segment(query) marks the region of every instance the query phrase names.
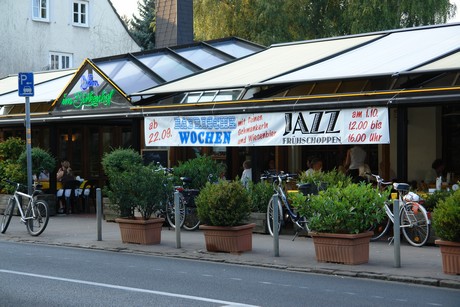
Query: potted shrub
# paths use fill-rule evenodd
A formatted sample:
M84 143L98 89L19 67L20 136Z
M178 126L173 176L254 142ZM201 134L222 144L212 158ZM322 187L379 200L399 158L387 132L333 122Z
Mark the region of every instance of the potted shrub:
M439 202L433 212L433 228L440 239L435 241L435 244L439 245L440 247L442 258L443 272L447 274L460 274L460 190L457 190L450 196Z
M174 172L175 182L179 185L183 184L179 177L186 177L191 179L191 182L188 188L193 189L201 189L209 181L208 178L213 178L213 181L220 177L220 175L224 172L225 166L221 163L215 160L208 156L200 156L200 155L195 158L189 160L185 162L179 162L179 165L174 167Z
M161 240L161 228L165 219L156 217L155 212L159 211L165 199L167 193L172 193L173 188L162 172L153 165L145 166L140 163L136 153L142 161L141 156L132 150L121 149L117 149L105 155L103 159L103 165L109 180L109 185L104 190L109 198L113 209L121 216L115 220L119 225L123 243L158 244ZM115 161L121 162L113 164L109 163ZM129 160L131 165L127 164ZM109 168L115 166L113 169Z
M426 194L424 198L423 205L427 211L428 217L429 218L431 222L430 227L430 237L427 242L428 243L432 244L436 241L434 240L439 239L439 238L433 228L433 220L432 213L438 204L439 203L444 200L449 196L452 195L452 191L444 190L436 190L435 192Z
M316 259L321 262L329 262L351 264L367 263L369 259L369 244L372 233L366 230L377 221L381 221L385 215L383 204L389 195L389 191L379 192L370 184L360 183L355 184L331 186L315 195L304 196L299 194L292 198L293 204L301 214L307 218L312 237L315 245Z
M252 230L256 224L243 224L251 212L251 207L249 193L247 189L242 185L240 181L230 181L220 180L216 183L207 183L195 200L197 208L198 215L202 223L199 228L203 231L205 237L206 247L208 251L219 251L235 253L252 250Z
M248 190L249 192L251 207L251 212L248 221L256 225L252 232L259 233L268 233L267 222L267 217L266 213L268 204L270 200L274 193L273 189L272 184L266 181L261 181L257 183L251 182L250 181Z
M317 194L319 190L325 190L329 186L346 186L352 183L352 179L345 174L334 169L330 171L324 171L316 172L309 174L305 171L299 175L298 186L300 191L304 194Z

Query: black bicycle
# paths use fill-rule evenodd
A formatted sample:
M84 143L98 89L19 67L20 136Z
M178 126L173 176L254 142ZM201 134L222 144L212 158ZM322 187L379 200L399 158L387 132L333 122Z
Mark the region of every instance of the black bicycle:
M271 173L267 173L261 176L261 180L272 180L274 192L277 196L278 214L278 219L277 230L274 229L274 212L275 204L273 196L269 202L267 209L267 221L269 233L273 236L275 230L280 233L282 224L284 221L283 217L285 216L291 220L297 227L296 232L292 240L296 240L295 239L301 231L309 232L310 231L308 227L307 219L295 212L294 208L290 205L283 187L283 182L287 182L296 178L298 174L290 174L282 172L275 174Z

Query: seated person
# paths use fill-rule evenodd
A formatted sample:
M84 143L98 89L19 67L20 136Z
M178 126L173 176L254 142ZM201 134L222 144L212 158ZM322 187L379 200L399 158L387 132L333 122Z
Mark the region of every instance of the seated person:
M429 185L431 184L435 184L436 182L436 178L440 176L442 176L445 166L444 167L444 163L441 159L437 159L432 163L432 167L425 175L424 182Z
M62 182L63 186L68 181L76 179L70 167L70 163L67 161L62 161L61 163L61 167L58 171L56 176L57 176L57 181ZM58 213L65 213L65 197L69 197L71 191L69 190L64 191L62 188L57 191L57 196L59 199L59 208Z
M321 160L317 158L313 158L310 163L310 168L306 171L306 175L309 176L317 172L321 172L322 171L322 167L323 165Z

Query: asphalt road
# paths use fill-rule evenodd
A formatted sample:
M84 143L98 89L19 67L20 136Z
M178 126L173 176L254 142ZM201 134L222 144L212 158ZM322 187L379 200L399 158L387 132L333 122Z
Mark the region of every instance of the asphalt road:
M460 291L458 290L372 280L354 279L341 276L328 276L224 264L127 253L100 251L9 242L0 242L0 306L185 306L338 306L445 306L457 306L460 301Z

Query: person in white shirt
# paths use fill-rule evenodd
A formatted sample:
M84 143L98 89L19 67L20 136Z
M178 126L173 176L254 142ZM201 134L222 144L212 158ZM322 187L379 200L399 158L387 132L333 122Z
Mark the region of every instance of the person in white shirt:
M361 178L358 176L360 175L359 170L361 166L361 168L364 166L367 155L366 151L360 146L359 145L355 145L347 151L347 155L345 163L345 167L347 170L347 175L351 176L355 182L360 180Z
M306 176L310 176L315 173L317 172L321 172L322 170L322 165L323 167L322 161L318 158L314 158L309 162L310 167L306 172Z
M241 177L241 181L246 188L248 188L249 182L253 181L252 180L252 174L251 161L249 160L247 160L243 162L243 167L244 169Z

